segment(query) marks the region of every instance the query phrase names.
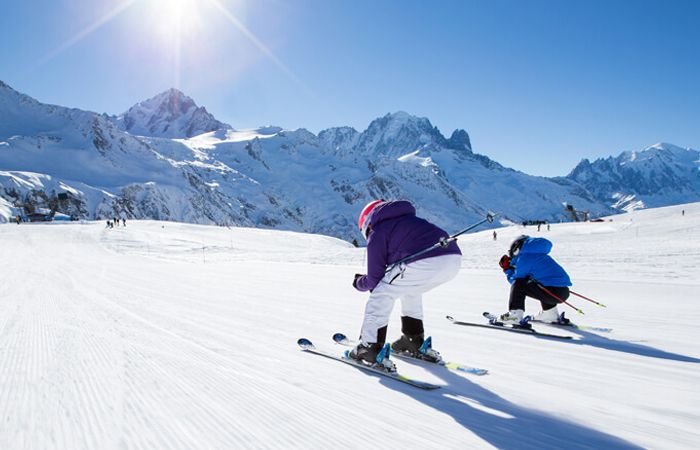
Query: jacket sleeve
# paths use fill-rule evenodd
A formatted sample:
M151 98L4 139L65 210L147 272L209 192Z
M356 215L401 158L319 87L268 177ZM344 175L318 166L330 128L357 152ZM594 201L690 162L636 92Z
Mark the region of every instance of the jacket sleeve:
M359 278L356 284L358 291L364 291L373 290L385 276L385 271L388 265L387 258L387 246L386 235L377 231L371 234L368 241L367 254L367 275Z
M514 281L513 274L514 276L515 269L511 268L507 268L509 269L504 270L504 274L505 274L508 281L508 282L512 284Z
M513 283L517 279L525 278L532 274L531 273L533 262L533 257L527 254L522 254L512 261L515 265L515 269L509 269L506 273L509 283Z

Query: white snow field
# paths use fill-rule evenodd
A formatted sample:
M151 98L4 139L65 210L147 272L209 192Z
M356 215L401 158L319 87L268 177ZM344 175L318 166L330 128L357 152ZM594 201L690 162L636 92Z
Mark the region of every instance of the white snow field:
M0 449L220 448L287 449L456 449L479 448L533 449L620 448L691 449L700 447L700 203L621 214L604 223L554 224L552 230L516 227L500 229L495 243L489 230L460 237L464 266L455 280L425 295L425 324L435 346L448 360L491 370L487 376L466 375L397 359L402 374L442 385L441 390L425 391L299 350L295 341L302 336L331 351L342 352L330 339L335 331L357 337L366 296L350 287L354 272L364 272L364 251L334 238L296 233L133 220L124 227L106 230L104 222L61 224L4 224L0 229ZM576 323L613 328L611 333L562 329L540 324L537 329L577 337L571 342L452 324L444 316L479 322L483 311L504 312L509 288L496 263L511 239L524 232L553 240L553 254L573 276L574 290L608 305L604 309L572 296L571 302L586 311L585 317L564 306ZM401 334L398 303L388 332L391 340ZM539 303L528 299L528 312L537 313Z

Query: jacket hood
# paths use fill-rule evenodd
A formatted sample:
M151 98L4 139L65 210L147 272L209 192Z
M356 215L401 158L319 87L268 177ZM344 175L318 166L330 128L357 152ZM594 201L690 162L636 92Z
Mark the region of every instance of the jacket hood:
M416 212L415 207L410 202L403 200L397 201L390 201L380 204L375 208L367 219L370 225L374 227L381 222L387 220L403 216L410 215L415 216Z
M519 254L547 254L551 251L552 247L552 243L548 240L544 238L528 238L523 245L520 250Z

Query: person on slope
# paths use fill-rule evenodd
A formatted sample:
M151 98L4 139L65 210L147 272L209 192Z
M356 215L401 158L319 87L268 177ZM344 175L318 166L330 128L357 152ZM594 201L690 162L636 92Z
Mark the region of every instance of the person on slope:
M549 254L553 244L545 238L533 238L526 235L521 235L512 242L508 254L501 257L499 264L511 285L509 301L509 312L500 316L500 321L507 324L518 324L523 319L525 307L525 298L530 297L541 301L542 310L534 319L551 323L557 322L559 316L556 305L560 302L554 295L563 301L569 297L569 287L571 283L569 275Z
M454 278L461 267L461 252L455 241L404 262L386 273L393 264L449 237L448 233L424 219L417 217L415 207L408 201L393 201L375 200L366 205L359 216L358 227L367 241L367 275L356 274L352 284L359 292L369 291L361 332L361 342L348 353L353 359L374 363L386 340L389 319L395 300L401 298L402 316L402 337L392 344L392 350L418 355L424 340L422 294ZM421 354L424 359L441 360L439 353L427 347Z

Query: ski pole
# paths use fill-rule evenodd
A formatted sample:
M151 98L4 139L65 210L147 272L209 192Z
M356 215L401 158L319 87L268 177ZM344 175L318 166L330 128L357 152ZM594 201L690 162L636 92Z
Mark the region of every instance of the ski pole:
M454 241L459 236L469 231L486 222L492 223L495 217L498 216L498 213L493 214L491 213L487 213L485 219L473 224L459 232L449 237L450 242Z
M396 267L412 259L429 252L440 247L445 247L457 239L457 237L473 229L486 222L492 223L494 219L498 214L494 214L488 213L485 219L471 225L455 234L441 240L435 244L391 264L385 271L385 273L389 273Z
M543 290L543 291L559 301L560 302L565 304L569 306L575 310L581 315L585 315L583 311L564 300L559 297L547 289L539 282L535 280L535 282L539 288Z
M589 301L595 304L600 307L606 307L606 305L584 296L571 290L570 289L570 293L584 299Z

